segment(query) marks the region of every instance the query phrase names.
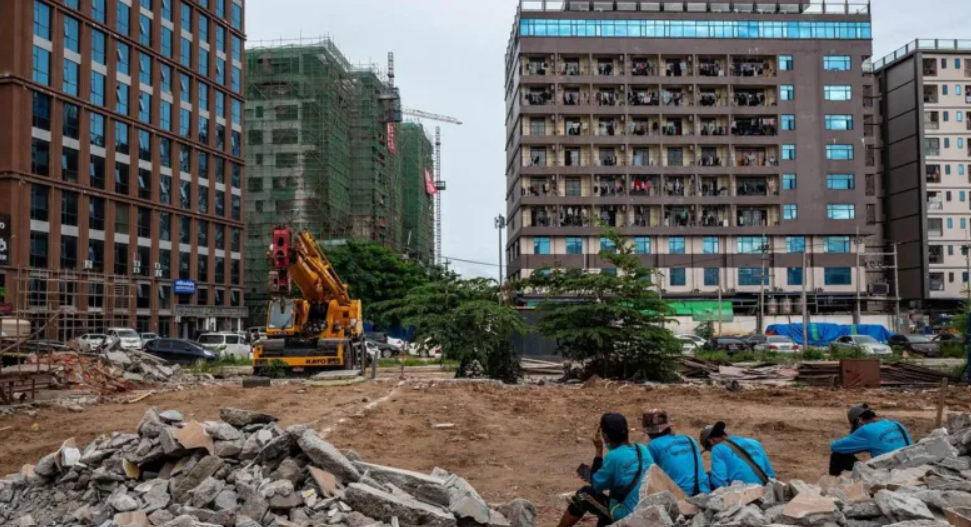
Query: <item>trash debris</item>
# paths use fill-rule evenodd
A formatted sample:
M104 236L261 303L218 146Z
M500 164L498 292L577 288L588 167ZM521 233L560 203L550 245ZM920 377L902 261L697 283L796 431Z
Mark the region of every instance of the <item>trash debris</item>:
M216 526L275 527L323 525L420 525L430 527L534 527L537 508L525 500L513 500L500 508L512 517L508 518L490 507L462 477L437 469L429 475L362 462L357 455L346 456L304 424L281 429L274 416L226 407L219 414L224 421L181 421L183 414L151 408L145 413L134 434L116 432L99 438L81 449L68 439L60 449L0 481L0 525L158 526L179 527Z

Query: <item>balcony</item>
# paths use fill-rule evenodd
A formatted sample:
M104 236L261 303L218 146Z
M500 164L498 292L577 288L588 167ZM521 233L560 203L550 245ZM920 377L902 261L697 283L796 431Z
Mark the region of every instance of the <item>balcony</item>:
M762 227L775 226L779 225L778 214L770 214L770 207L738 207L736 211L736 225L739 227Z
M943 201L941 198L941 192L928 192L927 207L928 211L943 211Z
M944 273L929 273L929 285L930 291L935 292L941 292L945 291L945 286Z
M545 60L532 58L527 62L523 64L523 75L533 75L544 76L551 72Z
M777 186L767 178L738 178L735 185L735 196L761 196L778 195L779 191Z
M697 161L697 166L704 167L721 167L726 166L726 162L727 156L722 155L717 147L703 147L700 156Z
M771 78L776 76L776 72L771 58L735 58L731 66L731 75L737 77L754 77Z
M601 119L598 124L596 136L615 136L623 134L623 128L619 126L618 122L612 119Z
M599 224L603 226L614 227L625 227L626 224L623 212L621 206L613 205L607 206L595 207L594 211L596 215Z
M692 227L698 224L695 214L695 206L670 206L665 208L664 213L664 219L663 226L668 227Z
M615 149L601 149L598 157L596 161L596 166L601 167L606 167L625 166L623 158L619 157Z
M533 150L528 153L524 154L523 160L523 167L552 167L553 165L548 157L547 157L545 150Z
M634 119L631 123L629 128L631 136L643 136L658 135L660 128L658 119Z
M684 124L685 119L677 118L668 118L661 128L662 135L669 136L684 136L693 135L693 130Z
M940 127L939 112L936 111L924 112L924 125L925 129L930 130L938 130Z
M567 136L583 136L588 135L588 124L578 119L568 119L565 120L564 129Z
M655 227L659 226L659 207L638 206L633 206L633 217L630 223L631 226L638 227Z
M624 176L619 176L611 178L609 177L594 176L593 192L594 196L601 197L605 197L622 196L626 194L626 182Z
M690 188L687 185L687 178L680 176L670 176L664 178L662 193L663 196L676 197L683 197L692 193Z
M528 227L549 227L553 225L552 218L554 217L555 211L554 207L534 207L532 208L524 209L524 225Z
M642 76L653 76L657 75L657 67L656 62L648 59L634 58L631 65L630 75L635 77Z
M737 107L765 107L777 105L774 92L764 89L738 89L734 91L733 98L734 105Z
M656 197L661 195L660 188L660 178L657 176L638 176L631 176L629 194L631 196L649 196Z
M704 227L726 227L730 226L730 215L728 206L703 206L699 220L699 226Z
M551 105L554 99L552 86L545 88L531 88L530 91L523 94L523 99L522 103L527 106L542 106Z
M699 59L698 70L698 75L704 77L722 77L726 76L726 72L725 61L718 59L705 59Z
M712 197L729 196L729 178L725 177L712 177L702 177L699 192L699 196L704 197Z
M702 89L698 96L698 105L702 107L722 107L727 106L727 90L706 89Z
M575 228L588 227L592 226L591 219L591 209L588 207L569 206L565 207L561 207L559 211L559 219L558 223L560 227Z
M665 77L683 77L691 75L691 65L681 58L664 59L665 67Z
M727 119L708 119L702 118L700 126L700 136L727 136L730 130Z
M630 106L638 107L651 106L658 106L660 103L658 92L654 90L637 89L635 88L628 94L628 102Z
M741 167L759 167L778 166L778 160L777 149L770 150L765 148L736 148L734 158L734 166Z
M941 183L941 165L929 165L925 165L925 179L926 183L933 184L937 184Z
M687 106L688 101L685 96L686 90L681 88L676 89L664 90L662 97L663 105L677 107Z
M600 89L595 95L595 102L597 106L606 107L611 107L618 106L618 101L619 99L617 90L612 89Z
M774 136L778 135L777 122L776 118L737 118L732 122L731 131L731 135L736 136Z
M547 181L546 178L538 177L532 177L527 179L529 180L521 187L522 196L535 197L553 197L557 196L557 190L556 181Z
M929 245L928 250L929 264L944 264L944 255L943 246L937 245Z
M939 93L938 86L934 85L925 85L923 88L923 102L926 104L934 104L938 103L939 99Z
M562 96L562 104L566 106L579 106L582 104L589 104L590 97L588 92L584 91L582 92L577 89L565 89Z
M612 59L598 59L596 73L597 71L597 76L614 76L622 72L621 68L617 67L615 61Z

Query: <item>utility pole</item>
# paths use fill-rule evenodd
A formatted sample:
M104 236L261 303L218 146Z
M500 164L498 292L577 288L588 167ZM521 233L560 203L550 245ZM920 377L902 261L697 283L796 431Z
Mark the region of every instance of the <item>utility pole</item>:
M808 282L807 263L808 257L807 252L808 248L804 246L803 248L802 281L801 299L802 307L802 318L803 350L807 349L809 345L808 334L808 317L807 294L807 280Z
M761 243L761 269L759 278L760 282L759 301L759 306L757 325L758 334L762 334L764 330L764 292L765 286L766 264L768 245L767 237L764 230L763 232Z
M719 276L718 297L718 331L716 336L722 335L722 293L721 276ZM721 274L721 269L719 269L719 274Z
M894 323L894 328L896 333L900 332L900 327L901 323L900 318L900 300L899 277L898 250L898 243L894 242L892 243L893 251L893 262L894 284L894 314L895 318Z
M856 266L857 270L856 289L856 303L854 317L854 324L861 324L861 284L862 280L861 259L861 251L862 241L859 232L859 227L857 227L855 240L856 246Z
M502 270L503 255L502 232L506 225L506 218L500 214L495 219L495 226L498 232L499 268L499 277L498 282L500 291L499 292L499 301L501 305L502 303L503 268Z

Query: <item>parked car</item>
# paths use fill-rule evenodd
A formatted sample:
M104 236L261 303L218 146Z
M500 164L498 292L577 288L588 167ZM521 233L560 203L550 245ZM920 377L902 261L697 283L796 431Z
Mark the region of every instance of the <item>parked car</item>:
M77 339L78 346L81 351L92 351L98 349L105 343L107 336L104 334L85 334Z
M442 354L441 347L432 345L430 340L426 339L425 341L420 343L412 342L407 344L408 354L413 356L439 358Z
M387 343L397 349L399 353L404 351L407 347L407 343L402 339L387 337Z
M267 336L267 328L264 326L258 326L256 327L252 327L247 329L247 333L250 338L250 342L254 342L258 340Z
M675 337L681 345L682 354L688 356L693 355L700 347L694 339L690 339L683 335L676 335Z
M366 338L366 342L371 343L379 350L379 354L380 358L390 358L400 354L402 350L400 350L391 344L387 342L382 342L368 338Z
M767 336L766 341L755 346L753 350L762 352L795 353L800 350L800 346L795 343L791 338L783 336Z
M714 337L707 342L706 349L713 351L725 351L730 355L746 350L747 346L742 340L731 337Z
M693 334L678 334L674 336L680 340L685 340L693 342L696 348L700 348L705 346L706 340L703 338Z
M213 362L218 358L217 354L192 341L181 339L158 338L147 342L145 348L146 352L175 363L186 364L190 364L199 361Z
M755 347L766 342L768 338L768 336L760 334L752 334L747 336L740 339L750 350L755 349Z
M365 338L374 342L382 344L388 344L388 335L383 332L365 332Z
M935 342L926 336L922 335L906 335L899 334L891 336L888 340L888 344L893 347L899 347L907 352L921 355L929 357L936 357L940 355L940 347L938 342Z
M884 356L892 355L892 349L888 346L881 343L872 337L865 335L849 335L838 338L833 344L838 348L843 349L848 349L858 347L867 355Z
M239 334L231 332L219 332L217 333L204 333L198 338L198 343L204 347L220 356L225 356L237 359L251 359L251 346Z
M932 339L934 342L947 343L953 342L960 343L965 343L965 337L963 334L949 333L941 333Z
M138 350L142 348L142 340L139 334L132 329L117 327L107 329L107 341L110 346L119 340L121 350Z
M148 342L152 340L160 338L158 334L150 332L144 332L139 334L142 342L142 347Z

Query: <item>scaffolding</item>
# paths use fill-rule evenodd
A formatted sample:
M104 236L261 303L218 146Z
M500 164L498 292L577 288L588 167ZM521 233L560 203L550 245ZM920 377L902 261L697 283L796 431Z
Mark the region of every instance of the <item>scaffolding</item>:
M251 42L246 52L246 156L248 171L246 210L246 293L252 324L260 325L268 300L267 276L270 269L266 256L272 226L283 224L309 231L320 241L355 239L373 241L400 252L406 251L404 167L406 146L394 138L400 131L400 99L388 76L374 65L352 65L330 38Z
M426 177L434 179L433 145L421 123L408 122L401 125L398 140L401 149L403 204L403 233L404 251L414 258L427 262L433 262L435 248L434 235L434 196L428 192Z

